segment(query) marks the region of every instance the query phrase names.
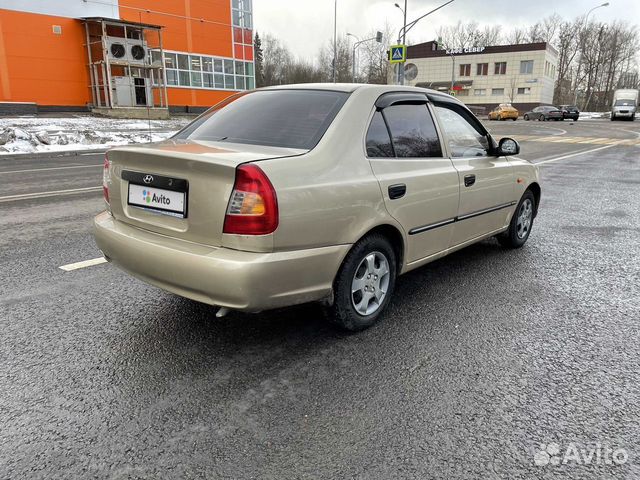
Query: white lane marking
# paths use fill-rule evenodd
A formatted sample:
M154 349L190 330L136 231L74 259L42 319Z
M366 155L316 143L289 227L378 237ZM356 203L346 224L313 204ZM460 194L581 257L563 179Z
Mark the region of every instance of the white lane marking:
M8 196L0 197L0 203L3 203L13 201L33 199L50 197L55 196L60 196L76 194L80 193L98 191L102 190L102 186L98 187L89 187L73 189L54 191L45 192L41 192L26 194L12 195Z
M91 156L100 155L106 153L106 150L99 150L95 152L83 153L77 154L80 156Z
M595 152L614 147L614 146L618 145L619 141L617 143L596 148L588 150L578 152L571 154L561 156L538 162L534 164L538 165L554 162L570 158Z
M108 261L103 257L99 257L94 259L74 263L65 265L58 267L62 270L67 271L72 271L93 266L102 264Z
M7 174L23 173L27 173L43 171L49 171L69 169L90 168L102 167L103 165L94 164L96 165L65 166L57 167L51 167L31 169L20 170L8 171L0 171L0 175Z

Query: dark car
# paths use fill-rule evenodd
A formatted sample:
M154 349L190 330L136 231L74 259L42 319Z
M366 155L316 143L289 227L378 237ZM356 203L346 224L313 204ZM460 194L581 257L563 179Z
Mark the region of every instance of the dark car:
M563 120L563 114L561 110L556 107L552 106L539 106L528 112L523 115L524 120L536 120L541 121L554 120L556 121Z
M570 119L576 121L578 120L580 115L580 111L578 110L577 106L573 105L560 105L560 111L561 109L563 115L563 119Z

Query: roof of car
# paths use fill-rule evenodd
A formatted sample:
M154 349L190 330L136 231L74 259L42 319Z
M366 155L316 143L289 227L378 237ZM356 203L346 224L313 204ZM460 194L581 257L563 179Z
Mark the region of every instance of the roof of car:
M354 83L306 83L304 84L293 84L272 86L260 88L264 90L283 89L297 89L318 90L337 91L351 93L360 89L385 89L391 91L412 91L424 93L434 93L443 94L435 90L418 87L391 85L368 84Z

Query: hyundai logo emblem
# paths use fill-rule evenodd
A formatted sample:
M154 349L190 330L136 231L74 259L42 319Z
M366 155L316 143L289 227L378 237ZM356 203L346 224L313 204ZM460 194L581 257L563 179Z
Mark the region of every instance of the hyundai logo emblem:
M149 184L153 182L154 179L152 175L145 175L143 179L143 180L145 184Z

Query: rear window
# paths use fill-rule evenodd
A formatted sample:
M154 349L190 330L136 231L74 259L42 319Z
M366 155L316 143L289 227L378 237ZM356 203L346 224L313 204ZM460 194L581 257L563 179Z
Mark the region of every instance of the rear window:
M315 90L267 90L239 94L214 107L176 135L176 139L184 139L238 143L304 149L312 149L319 141L347 99L350 94L342 92Z
M615 106L635 106L635 101L631 99L620 99L615 101Z

